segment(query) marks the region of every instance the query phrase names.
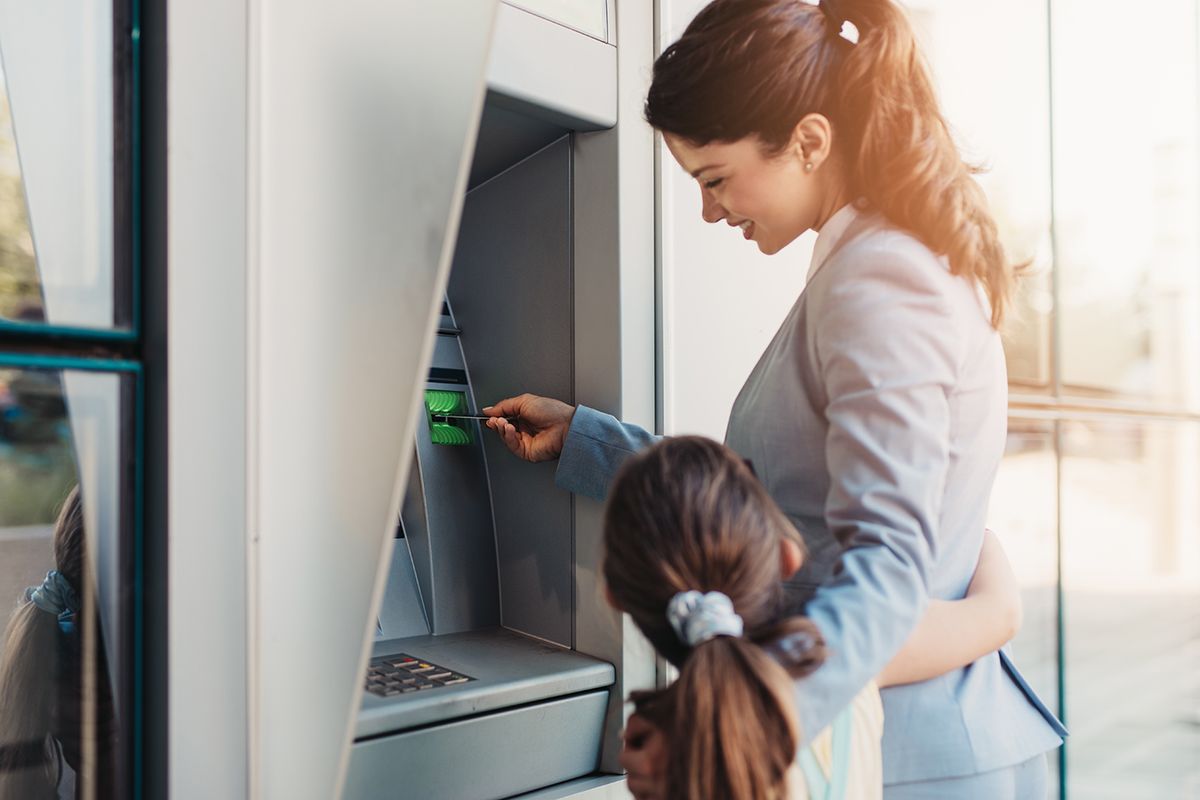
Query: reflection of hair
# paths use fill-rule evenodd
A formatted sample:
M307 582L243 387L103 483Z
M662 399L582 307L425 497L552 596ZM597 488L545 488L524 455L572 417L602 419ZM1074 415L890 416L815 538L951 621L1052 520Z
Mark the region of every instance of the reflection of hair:
M77 486L68 495L53 530L55 566L75 590L86 613L92 615L96 637L93 652L95 694L84 695L82 687L83 667L78 633L64 634L57 618L26 599L15 611L7 628L0 672L0 799L56 797L61 766L60 755L79 773L84 739L91 738L97 760L94 769L100 796L108 796L110 761L115 725L103 646L94 609L85 592L85 544L79 491ZM90 733L84 730L82 703L94 703L96 720Z
M971 176L976 170L963 162L937 104L934 88L911 28L901 8L890 0L845 0L823 3L826 10L799 0L714 0L693 20L681 37L658 57L644 111L653 127L698 145L736 141L753 134L761 138L770 151L778 152L789 142L796 124L808 113L821 113L831 121L852 197L861 198L895 224L910 231L935 252L947 256L954 274L967 276L983 286L991 302L993 326L1002 321L1014 280L983 192ZM844 18L859 30L857 45L834 32Z
M726 447L701 437L671 437L631 459L613 484L605 518L603 575L613 597L663 655L681 669L678 681L665 692L634 695L640 711L669 732L671 744L667 778L670 797L769 798L784 796L786 774L800 741L791 679L812 672L824 659L823 645L814 625L802 616L775 622L782 606L781 545L785 539L802 544L798 534L745 464ZM678 638L667 617L667 606L677 593L690 590L723 592L747 627L744 637L717 636L690 649ZM763 647L784 638L807 642L807 646L782 648L770 655Z

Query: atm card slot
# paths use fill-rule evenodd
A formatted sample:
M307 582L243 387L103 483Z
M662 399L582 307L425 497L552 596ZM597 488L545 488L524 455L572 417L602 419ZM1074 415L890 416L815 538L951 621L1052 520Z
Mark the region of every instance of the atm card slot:
M445 415L466 414L468 410L466 394L458 391L429 389L425 394L426 411L429 417L429 429L432 442L437 445L456 446L471 445L474 440L470 429L475 423L470 420L459 419Z

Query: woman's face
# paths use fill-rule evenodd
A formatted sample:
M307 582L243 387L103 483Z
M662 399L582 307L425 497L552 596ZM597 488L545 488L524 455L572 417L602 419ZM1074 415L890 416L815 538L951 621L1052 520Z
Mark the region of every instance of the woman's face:
M670 134L663 134L667 147L681 167L699 182L702 199L702 217L706 222L715 223L723 220L732 227L737 227L746 239L753 240L763 254L772 255L817 224L823 192L800 147L790 147L777 156L764 156L760 140L755 135L730 143L715 142L698 147Z

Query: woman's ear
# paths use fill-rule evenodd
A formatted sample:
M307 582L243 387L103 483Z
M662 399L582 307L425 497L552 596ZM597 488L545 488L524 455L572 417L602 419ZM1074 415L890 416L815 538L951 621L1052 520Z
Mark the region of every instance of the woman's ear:
M609 585L605 582L604 589L605 599L611 607L619 611L622 610L613 593Z
M797 542L788 538L783 538L780 544L781 574L785 580L793 576L801 567L804 561L803 547Z
M828 158L831 152L833 135L832 126L827 117L818 113L808 113L795 126L792 136L792 146L795 153L809 171L818 167ZM811 163L813 167L806 167Z

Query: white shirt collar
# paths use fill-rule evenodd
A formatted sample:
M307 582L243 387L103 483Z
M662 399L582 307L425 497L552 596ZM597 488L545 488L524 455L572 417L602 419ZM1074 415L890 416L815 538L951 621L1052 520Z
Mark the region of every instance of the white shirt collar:
M806 281L810 281L841 240L858 215L853 203L848 203L835 212L818 231L818 236L813 249L812 258Z

